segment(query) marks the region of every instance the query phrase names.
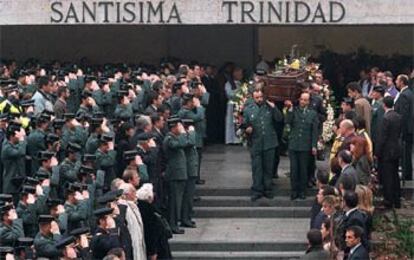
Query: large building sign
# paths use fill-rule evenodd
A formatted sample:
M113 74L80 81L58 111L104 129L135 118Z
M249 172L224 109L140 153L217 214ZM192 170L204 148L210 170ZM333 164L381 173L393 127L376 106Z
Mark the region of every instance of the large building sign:
M115 0L111 1L77 0L0 0L0 25L32 25L101 24L134 24L138 25L151 24L181 24L185 25L210 24L252 24L275 25L290 25L301 24L305 25L320 24L414 24L414 6L411 0L306 0L299 1L291 0L276 1L272 0L139 0Z

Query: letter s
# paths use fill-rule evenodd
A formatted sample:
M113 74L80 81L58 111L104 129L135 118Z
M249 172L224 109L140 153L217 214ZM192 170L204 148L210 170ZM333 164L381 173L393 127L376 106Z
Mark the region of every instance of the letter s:
M51 5L52 12L57 14L59 18L57 19L55 19L52 15L51 18L51 22L54 23L59 23L63 20L63 16L62 12L58 9L56 8L58 7L62 7L62 3L60 2L53 2Z

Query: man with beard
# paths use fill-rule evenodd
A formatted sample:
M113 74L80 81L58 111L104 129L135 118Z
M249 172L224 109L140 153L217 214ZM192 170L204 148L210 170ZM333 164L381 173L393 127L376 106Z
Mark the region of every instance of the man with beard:
M283 116L279 109L275 105L275 104L267 100L265 102L263 95L263 90L257 86L253 93L254 103L245 108L243 112L244 122L246 126L246 132L251 140L250 151L252 162L252 175L253 183L251 189L252 191L251 200L255 201L264 196L270 199L273 199L272 184L272 179L274 171L274 166L275 150L279 143L278 140L275 126L283 121Z

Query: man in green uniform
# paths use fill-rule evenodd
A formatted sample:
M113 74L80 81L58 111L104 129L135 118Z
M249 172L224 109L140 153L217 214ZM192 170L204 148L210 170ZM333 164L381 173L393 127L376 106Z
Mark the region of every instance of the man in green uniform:
M96 91L94 91L92 96L96 102L100 109L102 111L105 113L107 118L111 118L114 111L114 107L112 93L110 88L108 79L104 78L100 78L98 81L98 84L100 88Z
M62 141L62 147L65 151L69 142L75 143L81 146L82 147L84 147L87 140L88 135L88 131L82 127L80 123L75 119L75 115L72 113L67 113L64 115L65 119L65 124L63 130L61 139Z
M305 194L308 172L307 166L311 156L316 154L318 131L318 115L314 110L309 108L310 101L310 97L309 93L302 93L299 99L299 106L294 108L290 101L285 102L285 104L288 108L285 123L290 126L291 131L289 137L289 151L290 163L291 185L291 199L293 200L297 198L306 199Z
M198 157L196 145L196 133L194 127L194 123L192 119L182 119L183 124L186 130L188 137L188 146L184 148L187 164L187 172L188 178L186 182L183 198L182 207L181 226L194 228L196 227L195 223L191 219L191 215L193 211L193 205L194 197L195 193L198 168Z
M122 120L128 121L128 119L130 120L133 116L134 115L132 106L129 99L128 95L128 91L124 90L120 90L117 94L118 94L118 104L115 110L114 115L117 118L124 119Z
M39 224L39 232L36 236L34 240L34 249L35 247L37 257L41 258L58 259L61 255L61 251L56 248L56 244L61 238L59 227L55 221L53 216L49 215L40 215L38 220Z
M62 163L61 163L59 168L58 195L59 199L64 197L64 189L68 184L77 181L77 174L81 166L81 163L77 155L81 151L81 147L77 144L70 142L67 147L66 152L66 157Z
M39 161L38 156L40 151L46 150L46 146L45 142L46 136L46 132L48 128L50 120L51 120L50 116L45 114L40 114L36 120L36 129L30 132L30 133L27 137L27 153L31 158L31 175L33 176L37 171L39 167Z
M36 191L36 187L25 185L22 187L21 198L16 209L17 214L21 218L23 222L24 234L28 237L34 237L37 233L38 228L37 219L37 212L35 195Z
M201 181L199 169L201 162L201 156L203 144L204 132L205 108L201 104L200 99L195 97L191 94L183 94L183 101L182 108L179 110L178 115L181 119L192 119L194 123L196 138L196 145L198 156L197 160L198 160L197 178L196 183L199 184L204 184L206 181L202 180Z
M276 124L282 122L283 116L275 104L269 101L264 101L263 92L261 88L256 88L253 93L254 103L244 109L243 113L244 121L246 128L246 133L250 136L251 142L250 149L252 164L252 175L253 183L251 188L252 192L251 200L254 201L264 196L270 199L273 198L272 185L272 178L274 171L275 148L279 145L276 130Z
M87 191L82 191L82 187L79 183L76 183L69 185L65 192L65 196L66 200L64 206L66 214L67 212L68 219L67 232L71 232L72 230L77 228L84 227L87 222L88 214L88 210L89 202L88 204L89 195Z
M18 238L24 237L23 223L21 218L19 219L15 210L12 204L8 204L1 207L0 210L1 219L0 228L0 246L10 246L12 247L17 246L17 242Z
M187 134L179 118L171 118L166 121L170 130L170 131L166 136L163 143L163 147L167 158L167 163L165 175L169 185L169 221L173 234L183 234L184 230L178 228L178 222L181 218L182 204L187 178L187 163L184 148L190 145L189 144Z
M98 112L99 111L99 107L97 106L95 101L92 96L92 92L88 91L89 90L85 90L82 92L81 99L81 103L78 110L77 109L76 116L78 118L85 118L85 116L91 118L94 112Z
M96 157L96 169L105 171L104 191L110 190L110 185L112 181L116 176L114 168L116 164L116 152L114 149L113 137L105 134L101 136L99 149L95 152Z
M22 129L20 124L13 123L8 126L6 133L7 140L4 141L2 148L1 154L1 158L3 165L3 193L12 194L16 205L19 198L18 194L20 186L23 180L26 176L25 162L26 148L25 131Z

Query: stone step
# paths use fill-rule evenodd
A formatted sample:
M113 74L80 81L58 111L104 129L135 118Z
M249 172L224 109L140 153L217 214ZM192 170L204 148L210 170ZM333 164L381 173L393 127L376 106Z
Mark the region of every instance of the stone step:
M216 260L220 259L243 260L259 259L268 260L278 260L299 259L304 253L299 251L285 252L272 252L274 251L266 252L249 252L227 251L218 252L192 251L187 251L185 252L173 252L174 259L179 260Z
M196 195L201 196L249 196L251 195L251 191L250 189L242 188L214 188L199 186L197 186L196 191ZM276 196L290 196L290 187L286 186L282 188L274 188L272 193ZM316 190L317 189L313 188L308 190L306 194L310 197L316 195Z
M306 218L310 216L310 207L300 207L294 206L292 207L194 207L195 215L196 218L256 218Z
M291 201L288 196L276 196L271 200L264 198L262 198L254 202L251 201L249 196L202 196L200 201L196 202L194 206L205 207L276 207L274 206L283 207L311 207L314 197L309 197L305 200L299 200Z
M279 252L286 251L297 251L304 252L306 249L306 244L303 240L293 241L228 241L225 240L221 241L170 241L170 247L172 251L207 251L211 252L226 251L236 252L249 251L268 251L266 252L275 251Z

